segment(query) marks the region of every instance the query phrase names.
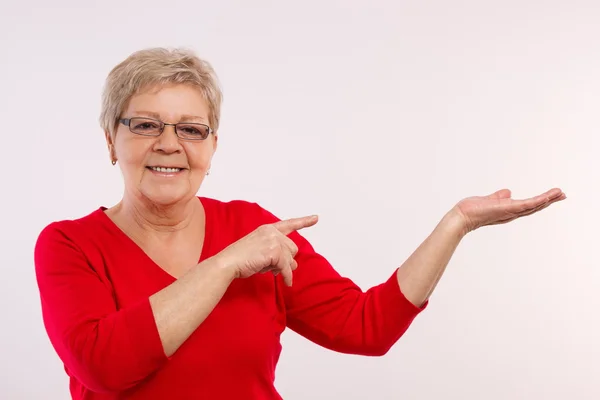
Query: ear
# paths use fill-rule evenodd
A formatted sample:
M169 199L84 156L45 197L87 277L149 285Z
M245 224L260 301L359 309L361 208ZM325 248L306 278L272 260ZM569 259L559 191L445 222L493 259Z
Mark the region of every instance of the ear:
M214 135L213 148L213 152L217 150L218 144L218 134L215 133Z
M108 146L112 145L113 139L112 141L112 137L109 131L106 130L104 133L105 133L105 138Z
M105 131L105 137L109 153L110 160L114 162L115 160L116 162L116 156L114 144L112 136L109 131Z

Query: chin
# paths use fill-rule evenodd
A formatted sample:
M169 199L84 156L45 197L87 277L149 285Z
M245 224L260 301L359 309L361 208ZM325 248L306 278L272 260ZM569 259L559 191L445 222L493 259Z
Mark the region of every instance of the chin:
M158 206L170 206L179 203L184 202L189 200L191 196L188 190L177 190L177 188L155 188L141 192L149 201Z

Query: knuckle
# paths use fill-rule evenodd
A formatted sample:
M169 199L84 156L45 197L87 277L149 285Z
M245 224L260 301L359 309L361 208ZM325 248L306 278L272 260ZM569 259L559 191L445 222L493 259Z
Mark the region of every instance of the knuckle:
M279 255L281 252L281 246L279 242L275 240L271 240L269 243L269 248L273 255Z
M257 232L259 232L261 234L268 234L270 230L270 226L268 225L262 225L257 228Z
M269 260L271 261L275 261L277 260L278 252L275 246L270 245L265 249L265 253Z

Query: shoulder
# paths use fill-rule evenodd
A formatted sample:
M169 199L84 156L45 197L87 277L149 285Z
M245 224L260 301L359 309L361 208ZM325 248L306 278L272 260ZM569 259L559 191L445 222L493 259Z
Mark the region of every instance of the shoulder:
M281 218L257 202L237 199L235 200L223 201L204 197L200 197L207 214L207 226L213 234L222 235L226 232L236 239L246 235L262 225L271 224L281 221ZM312 251L312 247L306 238L297 231L295 231L288 235L298 246L306 251ZM213 230L218 226L218 231Z
M34 254L35 262L37 266L45 264L44 260L62 258L68 253L73 254L83 254L93 241L93 238L97 236L101 230L101 219L103 212L102 208L98 208L88 214L78 218L70 219L56 220L49 223L43 227L37 237L34 248Z
M237 199L225 201L212 198L200 197L199 198L205 208L205 212L214 216L218 216L232 222L239 224L258 225L277 222L279 218L258 203L253 201Z
M67 238L71 237L75 238L97 229L100 218L100 214L103 213L103 208L101 207L81 217L70 219L65 219L52 221L43 227L38 236L38 241L60 236Z
M238 199L224 201L212 198L203 197L199 197L205 211L205 233L213 245L219 244L220 246L214 247L217 251L226 246L253 232L262 225L265 225L276 221L276 217L262 207L256 202Z

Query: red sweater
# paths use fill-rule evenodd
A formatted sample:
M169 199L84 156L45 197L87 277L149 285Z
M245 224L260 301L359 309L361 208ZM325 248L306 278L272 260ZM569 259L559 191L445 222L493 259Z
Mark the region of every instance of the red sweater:
M61 360L70 379L70 388L73 399L281 399L274 385L275 371L281 349L280 335L287 327L319 345L338 352L372 356L384 355L407 329L415 317L425 306L417 308L401 294L395 273L384 283L363 292L350 280L340 276L324 258L297 232L289 235L299 248L293 286L285 286L280 275L258 274L250 278L235 280L212 312L171 358L165 356L149 302L149 296L174 282L174 278L157 265L107 217L102 207L83 218L50 223L40 234L35 249L35 265L45 326L51 342ZM256 204L243 201L224 202L201 197L206 213L206 235L200 261L212 256L261 225L278 221L276 217Z

